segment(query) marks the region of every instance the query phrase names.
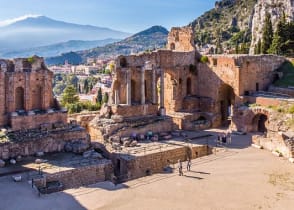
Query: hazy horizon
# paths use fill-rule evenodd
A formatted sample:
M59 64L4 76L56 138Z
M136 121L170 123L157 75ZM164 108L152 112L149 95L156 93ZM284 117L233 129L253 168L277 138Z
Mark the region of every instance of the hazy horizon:
M130 0L127 2L119 0L65 0L61 1L57 0L50 0L51 3L37 0L28 0L24 1L14 0L0 0L5 7L0 14L0 26L5 23L9 23L15 20L18 20L25 16L43 15L53 19L68 22L86 25L90 25L109 28L126 32L135 33L143 30L154 25L160 25L169 29L174 26L181 26L186 25L206 11L214 7L215 0L209 0L205 1L197 0L160 0L140 0L142 1Z

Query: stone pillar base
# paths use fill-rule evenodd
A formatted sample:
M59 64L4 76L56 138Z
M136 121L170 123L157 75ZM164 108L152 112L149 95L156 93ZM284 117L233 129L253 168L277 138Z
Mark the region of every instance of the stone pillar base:
M160 110L159 111L161 116L165 116L166 114L166 109L164 108L160 108Z

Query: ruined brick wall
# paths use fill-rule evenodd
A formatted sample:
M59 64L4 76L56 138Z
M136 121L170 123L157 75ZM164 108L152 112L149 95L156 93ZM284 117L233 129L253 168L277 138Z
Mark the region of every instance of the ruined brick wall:
M0 159L4 159L4 160L17 157L18 155L25 156L35 155L36 153L41 151L46 152L59 152L64 151L65 144L69 142L72 143L76 142L84 144L89 147L90 143L90 139L88 135L84 129L80 129L72 130L64 130L46 133L46 134L42 133L35 131L31 131L31 137L25 136L18 137L17 141L12 141L2 142L0 145ZM38 132L36 137L35 132Z
M35 56L28 59L0 60L0 126L4 126L9 124L9 118L11 113L19 110L23 110L27 112L33 110L47 110L54 107L54 101L52 89L52 85L53 73L46 68L43 58Z
M286 58L272 55L260 55L262 56L257 56L241 57L235 61L240 67L240 74L239 79L240 81L239 94L242 95L247 91L267 90L267 89L274 79L274 71L280 67L285 61Z
M167 49L171 50L180 51L193 51L195 50L194 37L194 32L192 28L190 27L173 27L170 32L168 36L168 38Z

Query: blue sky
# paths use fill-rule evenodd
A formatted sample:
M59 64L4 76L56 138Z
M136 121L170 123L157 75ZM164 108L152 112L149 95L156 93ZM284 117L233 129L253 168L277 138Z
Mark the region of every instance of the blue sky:
M46 0L0 0L1 5L0 14L0 22L9 19L11 19L30 14L35 15L44 15L54 19L81 24L86 24L112 28L115 29L133 33L143 30L154 25L161 25L169 29L173 26L181 26L186 25L206 11L214 7L215 0Z

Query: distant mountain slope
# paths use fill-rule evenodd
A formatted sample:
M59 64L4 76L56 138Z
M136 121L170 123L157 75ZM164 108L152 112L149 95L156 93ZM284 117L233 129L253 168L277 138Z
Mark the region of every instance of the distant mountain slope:
M86 41L76 40L72 40L67 42L59 43L51 45L39 47L25 49L16 51L12 51L3 53L0 53L0 57L7 58L24 57L28 57L34 55L36 55L44 57L57 56L67 52L74 51L79 51L101 46L119 41L120 40L114 39L104 39L106 40Z
M15 22L5 26L0 27L0 44L1 48L0 51L7 51L24 49L32 47L44 46L57 43L64 42L71 40L82 40L86 41L95 40L101 40L110 38L115 39L121 39L129 36L131 34L125 32L117 31L111 29L87 25L83 25L68 23L61 21L54 20L44 16L39 16L35 17L29 17L25 19Z
M111 56L115 56L123 54L123 55L127 55L132 53L136 53L157 48L161 48L165 46L167 40L168 30L163 27L159 26L153 26L153 27L138 33L121 41L111 44L109 44L103 47L99 47L88 50L82 51L75 53L75 57L80 56L76 61L72 59L73 57L73 53L66 53L61 56L46 58L46 63L49 65L58 64L62 64L66 60L73 63L81 59L85 60L88 57Z
M126 55L128 54L141 52L146 50L153 49L161 48L166 45L167 40L168 30L163 27L159 26L153 26L153 27L138 33L119 42L118 42L104 46L105 47L100 47L85 51L80 53L82 57L94 57L108 55L119 55L121 54Z

